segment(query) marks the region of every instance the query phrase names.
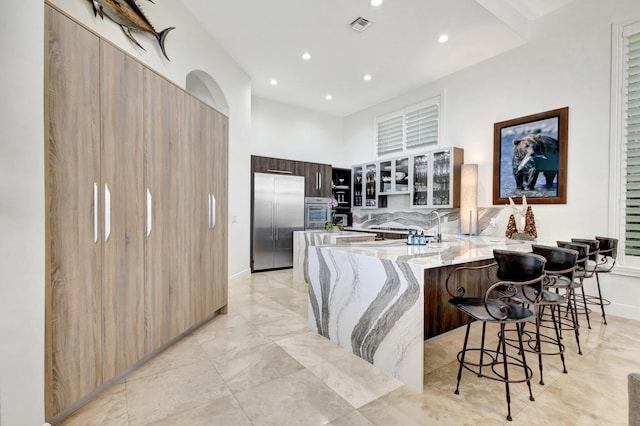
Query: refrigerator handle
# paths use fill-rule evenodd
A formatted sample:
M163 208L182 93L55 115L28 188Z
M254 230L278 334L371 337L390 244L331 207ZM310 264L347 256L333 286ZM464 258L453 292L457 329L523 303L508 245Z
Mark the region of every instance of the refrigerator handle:
M274 229L275 235L275 240L279 240L279 208L277 200L275 203L275 219L274 217L275 223Z

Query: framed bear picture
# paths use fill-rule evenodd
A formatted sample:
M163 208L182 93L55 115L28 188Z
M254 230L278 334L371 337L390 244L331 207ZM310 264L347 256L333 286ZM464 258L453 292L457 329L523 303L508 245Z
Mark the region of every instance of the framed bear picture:
M493 204L508 204L510 196L513 200L525 196L529 204L566 204L567 153L568 133L568 107L562 108L500 122L494 124L494 162L493 185Z

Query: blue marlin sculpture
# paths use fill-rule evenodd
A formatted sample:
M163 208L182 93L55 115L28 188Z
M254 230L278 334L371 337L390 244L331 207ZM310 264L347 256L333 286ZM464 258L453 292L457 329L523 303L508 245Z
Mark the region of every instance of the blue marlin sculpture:
M105 15L120 26L127 37L140 48L145 50L132 35L130 31L147 32L154 36L157 40L164 56L169 60L164 47L166 35L176 27L170 27L158 32L154 28L142 11L135 0L91 0L93 8L94 14L100 16L103 20Z

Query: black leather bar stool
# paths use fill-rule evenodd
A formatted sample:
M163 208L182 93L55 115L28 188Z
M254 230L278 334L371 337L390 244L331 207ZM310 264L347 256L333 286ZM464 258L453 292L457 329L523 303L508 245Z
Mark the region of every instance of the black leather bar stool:
M615 265L617 257L617 252L618 240L614 238L596 236L595 238L599 243L598 258L595 271L598 294L598 302L600 305L604 324L607 324L604 306L610 304L609 300L602 297L599 275L603 273L609 273Z
M597 265L599 250L599 241L595 239L572 238L571 241L575 243L581 243L589 245L589 250L587 260L584 264L584 268L580 268L576 271L576 275L582 282L581 295L579 298L583 298L584 312L587 320L588 328L591 329L590 321L590 317L589 315L591 311L587 306L589 304L593 305L598 297L584 293L584 279L595 277L595 272Z
M563 295L558 292L550 291L556 284L562 285L566 282L572 282L574 273L577 268L578 251L557 247L538 245L532 245L532 252L542 256L546 259L545 271L546 275L540 300L534 304L537 309L536 328L536 344L532 351L538 353L540 376L540 384L544 386L543 374L542 355L560 355L563 367L563 373L567 373L564 354L566 346L562 343L561 328L561 306L570 306L570 295L568 291ZM578 347L580 349L578 327L573 321L570 326L574 331ZM553 336L541 332L541 328L551 328L554 332ZM550 320L545 319L545 310L549 310ZM557 349L547 349L551 343L551 347L557 347ZM571 319L575 320L575 315L572 315Z
M561 241L557 241L558 247L574 250L577 254L576 270L573 275L572 279L562 276L549 286L557 290L565 289L568 295L567 314L564 318L561 315L561 333L563 328L573 329L576 336L576 341L578 348L578 354L582 355L579 339L579 329L578 300L575 289L582 287L583 281L583 273L588 259L589 245L580 243L576 243ZM586 300L581 297L581 301L583 305L580 309L587 311ZM567 315L571 315L569 321L565 321Z
M530 400L534 401L530 381L532 374L531 368L527 365L520 327L516 327L518 334L518 357L507 354L507 346L504 337L506 324L516 324L535 320L536 314L521 305L505 301L503 295L514 296L519 288L527 286L533 290L533 294L541 294L546 260L541 255L494 249L495 264L477 267L459 267L450 272L446 279L446 289L451 298L448 302L469 316L462 350L457 355L459 366L455 394L459 394L459 389L463 368L481 377L505 383L505 391L508 411L507 420L512 421L510 406L511 398L509 384L527 382ZM465 274L486 274L485 284L488 288L482 296L466 296L474 294L463 280ZM498 345L495 350L485 348L486 323L498 324L500 328ZM479 348L468 348L469 334L473 320L482 322L482 336ZM507 370L509 365L516 368L516 372ZM530 303L538 302L535 297Z

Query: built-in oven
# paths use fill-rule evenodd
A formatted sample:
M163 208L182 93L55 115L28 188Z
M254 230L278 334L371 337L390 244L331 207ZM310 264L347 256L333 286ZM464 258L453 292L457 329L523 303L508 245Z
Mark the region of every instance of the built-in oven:
M305 197L305 229L320 229L324 228L325 224L332 221L331 213L331 209L329 205L330 199L322 197Z

